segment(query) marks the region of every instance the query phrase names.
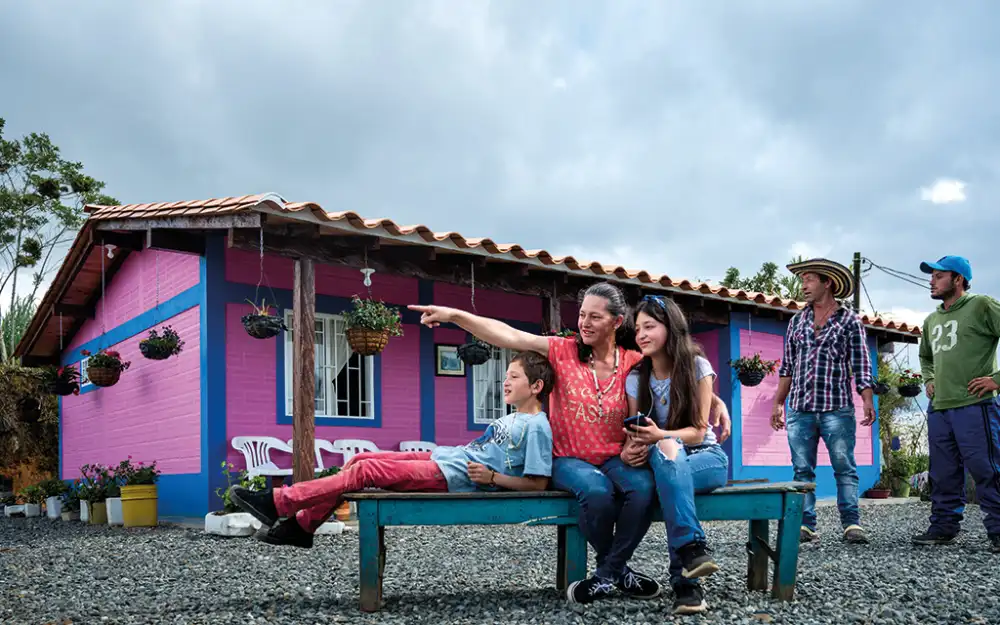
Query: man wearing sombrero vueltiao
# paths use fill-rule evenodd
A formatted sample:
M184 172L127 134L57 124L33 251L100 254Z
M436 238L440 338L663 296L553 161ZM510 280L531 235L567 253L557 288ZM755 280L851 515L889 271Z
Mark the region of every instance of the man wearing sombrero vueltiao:
M815 482L819 438L824 439L837 482L837 500L845 541L853 543L867 543L868 539L860 525L858 497L859 482L854 452L857 425L851 379L864 402L862 426L870 427L876 418L873 397L873 377L866 333L859 315L836 301L852 296L855 286L851 272L841 264L825 259L813 259L789 265L788 269L801 278L807 306L790 321L785 337L783 358L779 370L780 381L772 411L771 425L776 430L787 427L795 481ZM815 496L811 493L806 496L800 540L806 542L820 539L816 529ZM790 401L786 426L785 409L786 397Z

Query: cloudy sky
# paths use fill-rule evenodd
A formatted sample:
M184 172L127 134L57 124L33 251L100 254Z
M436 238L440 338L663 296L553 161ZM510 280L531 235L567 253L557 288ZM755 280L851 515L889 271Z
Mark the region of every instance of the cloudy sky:
M919 262L953 252L971 258L975 290L1000 296L1000 264L992 261L1000 219L1000 122L995 99L1000 85L1000 4L992 1L880 3L851 0L687 2L337 2L179 1L157 3L0 0L0 116L8 119L7 136L46 131L70 158L82 161L123 202L169 201L276 191L290 201L315 200L327 208L414 223L682 277L719 280L731 264L751 272L764 261L785 262L794 255L826 255L848 264L855 250L881 265L917 274ZM865 278L874 308L917 320L933 306L927 291L874 270Z

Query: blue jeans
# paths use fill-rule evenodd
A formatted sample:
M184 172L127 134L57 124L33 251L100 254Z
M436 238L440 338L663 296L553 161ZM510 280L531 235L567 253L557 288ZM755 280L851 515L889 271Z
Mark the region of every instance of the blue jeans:
M796 481L814 482L819 440L823 439L828 450L837 485L837 500L842 527L859 524L859 481L854 454L857 428L854 406L828 412L800 412L789 409L786 421L786 427ZM803 513L803 526L816 531L815 494L811 492L806 495Z
M987 534L1000 534L1000 408L995 401L984 401L969 406L952 409L934 410L932 405L928 411L928 431L930 458L931 510L930 524L934 530L950 535L958 533L963 516L966 501L965 490L965 470L967 469L974 480Z
M651 525L652 505L655 494L653 475L646 467L629 467L616 456L606 461L599 467L577 458L559 457L553 460L552 483L554 488L572 493L578 500L580 511L580 528L587 542L596 550L597 576L617 582L622 575L626 565Z
M695 495L712 491L725 485L728 478L728 458L720 446L713 445L691 454L679 443L680 448L675 460L671 460L655 445L651 446L648 458L655 480L657 492L667 532L670 558L670 584L675 587L680 584L698 584L696 580L684 578L681 573L683 566L676 549L693 542L705 542L705 535L696 516Z

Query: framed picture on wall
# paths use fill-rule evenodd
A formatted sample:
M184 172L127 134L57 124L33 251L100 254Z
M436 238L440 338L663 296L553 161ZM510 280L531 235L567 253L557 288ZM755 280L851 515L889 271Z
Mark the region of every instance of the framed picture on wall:
M436 376L464 377L466 374L465 362L458 356L458 345L440 344L435 344Z

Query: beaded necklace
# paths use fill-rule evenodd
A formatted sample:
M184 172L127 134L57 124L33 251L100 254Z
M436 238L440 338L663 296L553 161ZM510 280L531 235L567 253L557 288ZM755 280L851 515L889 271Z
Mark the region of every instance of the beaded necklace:
M614 348L614 366L611 374L608 379L608 385L602 390L597 376L593 353L591 353L589 360L589 364L592 374L598 406L598 417L601 418L604 416L603 411L603 397L614 385L619 367L619 351L617 347Z

